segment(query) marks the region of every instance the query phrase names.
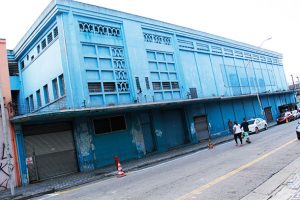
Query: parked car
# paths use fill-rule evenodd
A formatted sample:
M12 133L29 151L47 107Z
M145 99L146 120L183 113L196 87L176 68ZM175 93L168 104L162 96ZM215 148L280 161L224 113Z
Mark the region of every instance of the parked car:
M296 132L298 140L300 140L300 122L298 122L298 124L296 128Z
M295 118L290 111L288 111L286 112L281 114L277 119L277 124L280 124L285 123L291 121L293 121Z
M265 120L261 118L256 118L248 120L249 126L248 125L250 133L258 133L259 131L264 129L265 131L268 127L268 125L266 121L267 120Z
M300 116L300 112L298 110L294 110L291 112L295 119L298 119Z

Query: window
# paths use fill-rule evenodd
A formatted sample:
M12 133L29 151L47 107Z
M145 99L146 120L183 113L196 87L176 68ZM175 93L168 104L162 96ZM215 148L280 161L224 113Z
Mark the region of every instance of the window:
M24 61L24 59L21 63L21 69L24 69L25 66Z
M148 89L150 89L149 78L147 77L145 77L146 87Z
M28 56L27 54L26 59L29 60L29 55Z
M53 31L54 37L55 39L58 35L58 28L56 26Z
M104 88L104 92L115 92L116 90L115 83L113 82L107 82L103 83Z
M49 96L48 85L44 85L46 86L43 86L44 96L45 104L48 104L50 101Z
M60 95L63 96L65 95L65 87L64 78L63 74L59 76L59 83L60 91Z
M139 77L135 77L136 84L137 88L138 92L137 90L138 93L142 92L140 84Z
M41 47L42 45L42 49L44 49L46 46L46 39L42 40Z
M31 61L34 60L34 55L31 56Z
M38 45L37 48L37 52L39 55L40 51L40 45Z
M41 98L40 90L37 90L36 93L37 102L37 106L39 109L42 105Z
M162 82L163 89L166 90L170 90L171 89L170 82Z
M52 84L53 94L54 100L58 99L59 94L58 93L58 84L57 79L56 77L53 81L52 79Z
M126 124L125 117L123 116L114 116L114 117L98 119L94 120L94 129L96 134L102 134L117 131L126 130Z
M53 40L52 32L50 32L47 36L47 38L48 44L52 42Z
M179 85L178 82L171 82L172 86L172 89L179 89Z
M29 98L27 96L26 101L26 106L27 112L30 112L30 107Z
M160 82L154 82L152 83L153 89L154 90L161 90L161 86Z
M12 76L18 76L19 74L18 66L17 62L13 62L9 61L8 63L9 71L9 75Z
M101 83L99 82L92 82L88 83L88 89L90 93L94 93L101 92Z
M30 95L29 99L30 105L30 111L33 111L34 110L34 106L33 95Z

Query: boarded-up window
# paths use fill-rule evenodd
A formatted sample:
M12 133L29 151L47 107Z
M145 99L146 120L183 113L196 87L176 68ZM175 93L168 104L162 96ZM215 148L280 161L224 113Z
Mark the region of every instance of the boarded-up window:
M126 124L125 117L123 116L113 116L115 117L97 119L94 120L94 129L96 134L102 134L117 131L126 130Z

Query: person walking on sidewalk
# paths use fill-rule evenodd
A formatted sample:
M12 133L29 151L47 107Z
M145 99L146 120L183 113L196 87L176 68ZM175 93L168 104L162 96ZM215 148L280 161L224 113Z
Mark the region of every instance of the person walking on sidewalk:
M235 121L234 124L233 129L234 135L234 139L236 143L236 146L238 146L238 143L237 138L239 138L241 144L239 145L242 146L242 131L239 124Z
M249 135L249 124L246 119L247 118L243 118L243 122L242 122L240 127L241 127L243 133L242 134L243 138L245 138L247 143L251 143Z

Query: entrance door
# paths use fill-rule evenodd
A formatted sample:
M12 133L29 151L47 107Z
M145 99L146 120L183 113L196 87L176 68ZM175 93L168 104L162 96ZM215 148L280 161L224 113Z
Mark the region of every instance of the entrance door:
M272 110L271 112L271 107L267 107L265 108L264 109L265 114L266 118L266 119L268 123L273 121Z
M207 116L196 116L198 117L194 117L194 124L197 135L199 141L201 141L209 139L209 133L208 129Z
M27 160L31 160L33 162L28 162L27 167L28 165L29 178L30 182L34 181L43 180L66 174L77 172L78 170L75 150L71 125L68 123L56 123L54 124L43 125L25 126L23 128L24 132L24 136L26 155Z
M162 112L162 117L163 121L162 121L164 129L163 131L166 135L166 137L168 148L176 147L185 143L185 129L185 124L183 118L183 114L181 110L168 110Z
M142 130L143 134L145 147L146 151L146 153L150 153L156 150L155 142L152 131L151 126L149 113L144 113L140 115L141 125Z

